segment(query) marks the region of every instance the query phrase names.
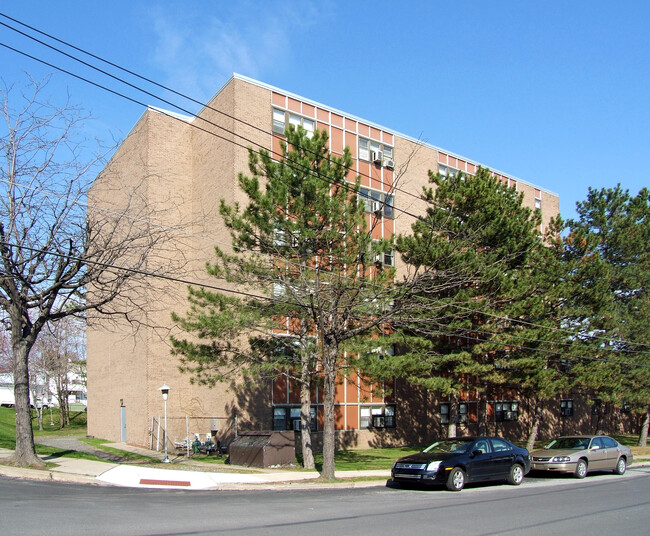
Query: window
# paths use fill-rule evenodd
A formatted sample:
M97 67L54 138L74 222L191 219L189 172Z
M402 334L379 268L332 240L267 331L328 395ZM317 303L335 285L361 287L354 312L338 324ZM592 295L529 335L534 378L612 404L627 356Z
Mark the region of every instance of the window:
M607 409L606 405L602 403L602 400L598 399L592 399L592 412L591 410L592 415L605 414L607 413Z
M438 171L441 176L446 178L450 177L454 177L459 171L459 170L453 168L447 167L449 166L439 164L439 169Z
M564 399L560 401L561 416L566 417L574 416L573 415L573 400L571 399Z
M514 401L499 401L495 403L495 422L512 421L518 421L518 402Z
M618 447L618 443L613 439L607 436L604 436L600 438L605 449L606 448L616 448Z
M359 191L359 200L364 203L365 209L367 213L373 213L378 216L384 215L384 217L392 219L394 216L394 199L392 195L373 190L366 188L361 188Z
M300 430L300 407L273 407L274 415L273 430L277 431L292 430L299 432ZM311 426L311 431L317 431L316 409L313 407L310 408Z
M460 403L458 409L457 424L464 424L468 422L468 403ZM441 424L450 424L450 403L441 403Z
M492 438L494 439L491 439L492 444L493 452L506 452L512 450L511 445L507 442L501 439L496 438Z
M359 159L373 162L391 168L393 167L393 148L390 146L364 138L359 138L358 153Z
M313 120L288 112L276 109L273 109L273 132L279 134L284 135L285 133L287 123L296 127L301 126L306 130L309 138L311 138L315 130L315 123Z
M395 428L395 406L362 406L360 409L360 428Z

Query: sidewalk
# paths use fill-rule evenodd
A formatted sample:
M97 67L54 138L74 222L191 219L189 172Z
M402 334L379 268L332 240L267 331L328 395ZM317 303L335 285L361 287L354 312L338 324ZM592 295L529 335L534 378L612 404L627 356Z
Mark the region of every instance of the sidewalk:
M163 467L149 467L138 465L107 463L62 456L53 460L43 457L43 461L57 463L56 467L43 470L17 468L0 464L0 475L19 478L141 488L201 490L284 489L298 486L302 489L309 488L322 488L324 484L315 482L319 475L316 471L292 471L232 466L219 466L183 457L177 457ZM360 487L385 486L390 474L389 469L379 471L337 471L336 477L348 481L328 483L327 487ZM106 446L155 458L162 459L162 453L130 446L123 443L106 444ZM11 455L12 450L0 449L0 460ZM351 480L359 477L374 478L374 480Z

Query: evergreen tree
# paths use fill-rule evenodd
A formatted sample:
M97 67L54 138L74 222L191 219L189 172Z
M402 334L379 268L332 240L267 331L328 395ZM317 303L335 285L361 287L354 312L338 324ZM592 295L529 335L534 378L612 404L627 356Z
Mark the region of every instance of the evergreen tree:
M392 325L395 331L390 339L398 346L394 357L375 364L375 372L385 377L393 375L405 377L409 382L450 398L449 434L454 435L460 393L484 389L488 386L511 386L513 381L511 361L522 352L531 330L523 330L519 318L529 318L527 307L541 307L541 294L530 277L542 255L542 241L538 231L541 216L522 205L522 195L495 179L487 169L480 168L474 177L460 174L444 177L430 173L431 186L424 189L423 198L428 204L426 215L413 224L411 235L397 237L396 247L412 270L414 296L405 304ZM541 382L540 364L535 362L532 369ZM521 382L524 363L523 359L517 379ZM555 382L552 372L546 382Z
M352 358L343 355L341 343L360 336L371 336L393 311L384 305L390 301L393 270L377 267L376 259L390 253L391 241L372 239L371 228L377 219L366 214L364 202L359 199L360 180L350 173L352 162L348 147L340 158L330 154L327 133L317 131L310 137L304 129L289 126L281 161L274 161L266 151L249 152L250 176L239 174L239 186L249 199L247 207L221 201L220 211L225 224L231 231L233 252L216 249L216 262L207 268L212 276L225 279L249 294L235 295L190 288L190 309L184 317L174 315L174 319L183 330L195 336L190 340L172 338L174 352L181 357L181 367L195 379L207 383L224 380L239 371L257 378L262 374L274 376L281 372L292 374L301 385L303 454L310 452L310 390L317 376L324 389L323 478L333 478L335 442L334 415L334 395L336 379Z
M649 309L648 305L650 288L650 191L644 188L635 197L618 185L614 188L597 190L590 188L586 201L577 204L578 219L569 221L566 250L576 267L571 275L582 291L571 303L571 324L577 331L576 337L585 345L585 351L593 358L580 362L576 367L577 383L605 403L619 405L624 401L635 411L645 415L640 441L645 444L647 437L648 412L650 403L650 346Z

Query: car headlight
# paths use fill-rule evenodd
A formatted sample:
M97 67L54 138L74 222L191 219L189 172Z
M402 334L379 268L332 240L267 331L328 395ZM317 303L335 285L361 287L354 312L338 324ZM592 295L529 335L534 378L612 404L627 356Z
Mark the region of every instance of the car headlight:
M554 462L563 463L570 462L571 460L572 459L568 456L556 456L550 461Z
M437 471L441 463L441 461L433 461L435 462L430 462L427 467L427 471L433 472Z

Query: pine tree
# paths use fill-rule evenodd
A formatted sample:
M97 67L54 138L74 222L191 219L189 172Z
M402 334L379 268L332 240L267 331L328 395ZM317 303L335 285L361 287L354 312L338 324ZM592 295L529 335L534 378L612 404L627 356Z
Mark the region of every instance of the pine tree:
M385 377L392 375L404 377L411 383L451 399L449 434L455 435L455 410L462 392L485 390L487 386L507 386L512 382L511 361L518 352L517 336L521 325L515 321L526 313L521 308L525 298L530 298L531 286L529 277L541 255L542 241L538 231L540 216L522 205L522 195L496 180L487 169L480 168L474 177L460 174L444 177L430 173L431 186L424 189L423 198L428 204L426 215L413 224L411 235L397 237L396 247L412 270L414 295L402 309L392 325L395 331L391 338L398 348L395 356L376 365L375 372Z
M578 219L567 222L569 233L566 240L566 251L577 267L571 275L582 291L571 303L571 325L576 329L578 338L592 358L581 362L576 368L578 384L605 403L620 405L624 402L637 412L645 415L645 427L641 434L640 443L647 441L647 418L650 405L650 330L649 326L650 258L650 191L644 188L635 197L618 185L614 188L597 190L590 188L586 201L577 204Z
M359 198L360 180L351 173L352 160L347 147L340 158L328 152L328 138L325 132L316 131L311 136L303 129L289 126L281 161L274 161L266 151L249 152L249 176L240 173L237 182L249 200L246 207L221 201L220 211L226 226L231 231L233 252L216 249L216 262L209 266L209 273L234 285L247 295L226 294L200 289L190 289L190 309L184 317L174 314L174 319L183 330L195 336L192 340L172 338L174 352L181 357L181 368L205 384L223 380L240 371L258 379L261 374L291 373L301 386L301 422L303 454L310 451L310 391L315 381L322 382L324 393L323 478L334 478L335 431L334 426L334 394L337 377L352 357L343 355L342 343L358 337L372 335L392 313L389 307L393 270L377 267L376 258L389 253L392 246L390 240L372 240L371 228L376 219L366 214L364 202Z

